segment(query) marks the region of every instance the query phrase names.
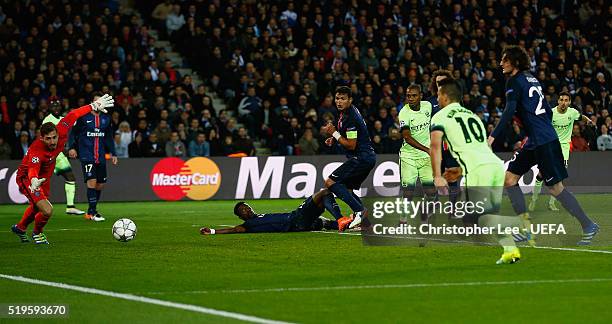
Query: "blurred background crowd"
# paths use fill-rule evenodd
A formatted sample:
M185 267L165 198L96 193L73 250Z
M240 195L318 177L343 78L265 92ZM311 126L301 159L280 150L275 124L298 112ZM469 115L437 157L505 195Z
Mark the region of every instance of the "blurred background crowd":
M434 95L431 86L433 72L448 69L464 88L463 105L477 113L491 132L504 108L505 79L499 67L500 53L505 44L520 44L530 53L531 72L541 81L547 101L555 107L559 91L570 91L574 106L594 121L596 128L576 122L572 137L573 151L612 150L611 75L607 67L612 51L612 5L604 0L565 1L551 0L512 0L302 1L244 0L134 1L0 1L0 159L21 159L48 111L48 97L60 96L66 111L89 103L96 92L112 93L117 106L110 113L119 157L204 156L272 154L293 155L338 154L337 148L325 146L321 126L337 118L333 98L334 89L341 84L352 87L353 101L366 119L377 153L397 153L402 143L397 116L405 103L404 92L411 83L421 85L424 101ZM494 144L494 151L514 151L526 137L519 122L515 120ZM172 63L163 47L155 46L158 40L167 40L183 58L183 67ZM192 75L178 72L188 67L204 81L196 84ZM215 107L213 97L220 99L224 107Z

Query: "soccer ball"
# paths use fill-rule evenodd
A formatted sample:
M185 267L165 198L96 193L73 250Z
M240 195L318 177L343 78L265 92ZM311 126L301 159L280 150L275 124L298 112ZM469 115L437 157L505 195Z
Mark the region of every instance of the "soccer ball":
M123 218L118 220L113 224L112 229L112 233L115 239L121 242L127 242L134 239L136 235L137 231L136 225L131 219Z

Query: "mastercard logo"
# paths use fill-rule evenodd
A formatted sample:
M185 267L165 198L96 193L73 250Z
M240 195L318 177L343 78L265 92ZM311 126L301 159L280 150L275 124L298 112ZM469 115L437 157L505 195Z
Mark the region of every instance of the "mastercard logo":
M219 169L215 162L207 158L200 157L184 161L179 158L166 158L159 161L153 168L150 174L150 182L153 190L160 199L174 201L187 197L193 200L205 200L210 198L215 195L221 184L221 174Z

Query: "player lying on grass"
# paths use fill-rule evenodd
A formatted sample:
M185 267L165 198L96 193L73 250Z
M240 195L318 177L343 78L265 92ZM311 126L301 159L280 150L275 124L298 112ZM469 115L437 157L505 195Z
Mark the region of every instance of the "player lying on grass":
M87 114L92 111L99 111L106 112L106 108L114 107L114 99L109 95L105 95L89 105L81 107L70 112L55 125L50 121L41 126L39 138L35 140L24 157L18 169L16 179L20 192L26 196L30 204L25 211L20 222L12 226L11 230L20 238L21 242L29 242L26 232L28 225L33 222L35 223L32 235L33 241L37 244L49 244L43 230L53 212L53 208L48 199L50 195L50 179L54 171L57 156L62 152L70 131L78 118Z
M252 207L242 201L237 203L234 208L234 214L244 221L244 223L235 227L219 229L215 229L204 227L199 230L202 235L245 233L317 231L323 229L337 229L340 231L344 231L352 221L352 218L340 216L340 211L337 205L331 206L327 204L328 199L324 199L328 195L334 196L328 189L321 189L321 190L305 200L294 211L287 213L256 214ZM320 216L322 215L327 208L337 220L332 221Z

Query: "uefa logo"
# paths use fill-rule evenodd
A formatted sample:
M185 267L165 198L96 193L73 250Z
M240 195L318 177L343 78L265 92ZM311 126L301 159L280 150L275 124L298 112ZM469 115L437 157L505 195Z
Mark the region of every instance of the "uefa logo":
M221 184L221 174L219 169L215 162L207 158L201 157L197 157L184 161L179 158L165 158L156 163L150 174L150 182L153 190L160 199L171 201L175 201L187 197L193 200L206 200L214 196L218 190Z

